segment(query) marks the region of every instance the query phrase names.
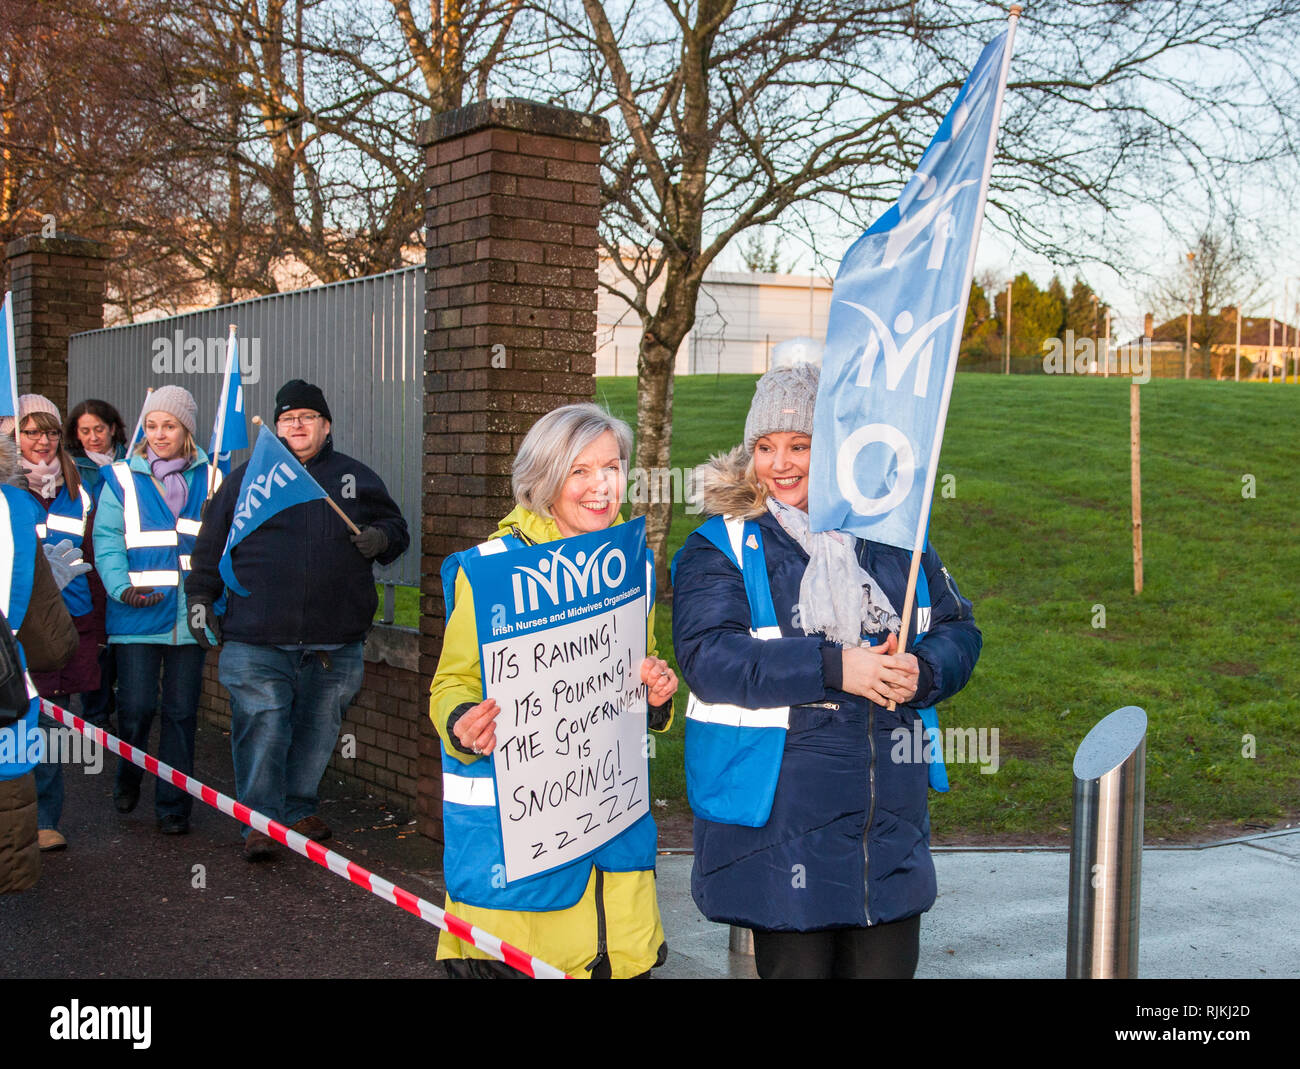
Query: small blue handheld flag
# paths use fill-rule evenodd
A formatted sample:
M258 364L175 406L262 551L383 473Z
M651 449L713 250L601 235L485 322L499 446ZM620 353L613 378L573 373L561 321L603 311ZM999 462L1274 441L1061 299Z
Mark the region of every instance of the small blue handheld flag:
M227 540L219 565L219 572L228 589L239 596L248 597L250 592L239 584L234 574L231 554L234 547L267 520L287 508L313 500L326 499L327 494L271 430L262 426L244 475Z

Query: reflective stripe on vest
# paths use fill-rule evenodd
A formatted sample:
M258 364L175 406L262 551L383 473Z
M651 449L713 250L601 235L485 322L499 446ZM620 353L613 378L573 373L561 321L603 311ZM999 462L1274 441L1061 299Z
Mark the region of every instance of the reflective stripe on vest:
M493 778L477 777L455 774L445 772L443 776L443 801L459 805L478 806L495 806L496 802L495 783Z
M92 506L92 499L83 486L79 488L79 503L76 514L57 511L61 504L72 505L65 492L61 492L52 504L44 525L37 525L38 537L47 538L47 531L56 531L74 536L78 541L84 537L86 520Z
M125 462L112 464L112 479L105 481L121 498L123 518L123 542L126 548L128 577L131 586L156 588L165 597L156 605L133 608L113 599L108 604L108 631L110 635L157 634L171 631L177 627L178 599L183 578L190 568L190 557L197 534L201 529L200 514L204 503L206 486L201 478L193 478L187 473L188 495L180 517L174 517L161 493L146 473L131 470Z
M762 536L757 524L732 517L720 517L731 550L730 559L746 578L746 589L751 611L751 636L764 640L779 639L782 635L776 620L762 547ZM788 728L789 707L751 709L726 703L707 703L699 700L692 691L688 699L687 718L701 722L752 728ZM726 549L715 540L717 532L714 522L709 521L699 530L726 553ZM713 529L706 532L703 528L711 525Z
M759 827L767 823L775 794L789 721L790 707L751 709L726 703L705 703L691 693L686 714L685 757L688 800L697 817L714 822ZM750 611L750 635L764 641L782 637L772 598L763 548L762 533L757 523L732 517L713 517L697 530L743 574Z
M43 523L36 525L37 534L43 544L53 546L67 541L80 550L84 541L86 522L93 506L93 499L83 486L79 488L79 495L75 500L68 495L66 484L51 502ZM83 574L73 577L61 592L64 603L72 617L77 618L91 613L94 608L87 576Z
M178 544L177 529L142 530L140 508L134 477L126 461L117 461L110 468L122 490L124 529L124 544L128 550L133 548L174 546Z
M15 636L21 628L29 608L38 544L34 534L40 509L24 490L0 485L0 605ZM25 652L19 644L17 650L29 701L26 713L12 724L0 729L0 779L15 778L32 770L41 759L44 745L38 730L39 704L37 691L27 669Z
M129 571L128 575L132 586L138 587L145 586L161 586L176 587L179 583L179 572L170 570L158 570L156 571Z

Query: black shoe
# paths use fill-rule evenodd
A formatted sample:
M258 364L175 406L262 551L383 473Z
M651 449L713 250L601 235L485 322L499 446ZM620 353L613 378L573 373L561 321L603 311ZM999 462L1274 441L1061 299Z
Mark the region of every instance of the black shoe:
M114 801L117 811L124 814L132 812L138 803L140 792L139 786L133 787L120 787L114 791Z
M157 822L158 831L166 835L183 835L189 832L189 821L184 817L172 814L159 818Z

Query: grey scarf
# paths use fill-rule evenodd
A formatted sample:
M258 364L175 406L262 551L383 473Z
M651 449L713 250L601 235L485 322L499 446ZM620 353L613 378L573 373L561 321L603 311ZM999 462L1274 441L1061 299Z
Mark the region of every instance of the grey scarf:
M862 634L899 630L901 623L898 613L875 579L861 568L856 557L854 536L847 531L811 532L808 514L768 496L767 507L782 528L811 558L801 581L798 610L800 624L806 634L822 633L830 640L850 649L863 645Z

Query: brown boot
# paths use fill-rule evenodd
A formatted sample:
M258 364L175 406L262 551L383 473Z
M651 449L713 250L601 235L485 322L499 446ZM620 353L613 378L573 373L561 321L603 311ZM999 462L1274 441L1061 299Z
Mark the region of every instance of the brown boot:
M296 822L291 826L292 830L316 842L320 842L330 839L332 834L331 829L322 819L315 815L309 815Z
M253 862L263 861L272 859L276 856L275 840L265 834L251 828L243 845L243 854L246 860Z

